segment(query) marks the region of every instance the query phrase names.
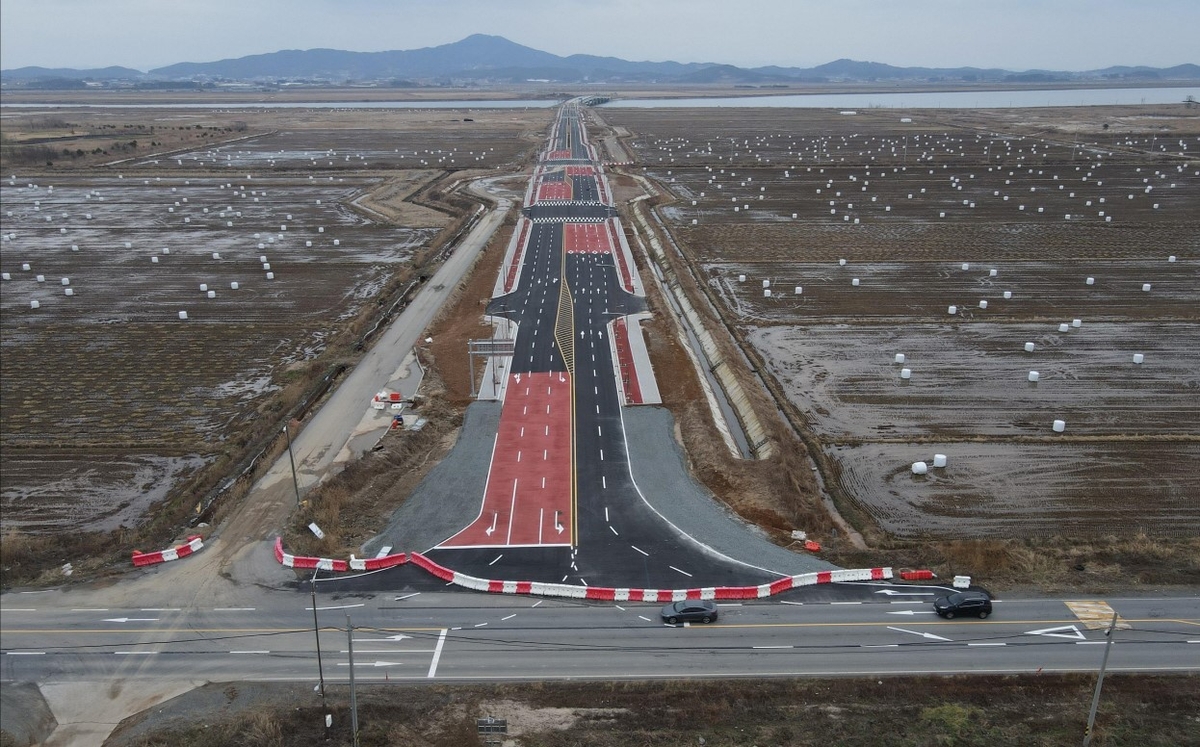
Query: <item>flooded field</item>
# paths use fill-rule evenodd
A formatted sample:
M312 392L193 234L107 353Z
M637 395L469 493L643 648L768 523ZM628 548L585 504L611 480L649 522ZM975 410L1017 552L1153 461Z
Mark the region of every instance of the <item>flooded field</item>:
M404 197L452 169L509 167L533 146L502 127L453 132L471 125L453 112L329 114L324 119L311 112L238 113L251 133L213 146L124 161L116 165L47 172L5 168L0 186L0 270L0 358L0 444L4 451L0 497L4 530L110 529L136 525L143 513L196 471L238 451L246 432L282 388L319 357L395 274L431 243L452 216L419 206L403 213L408 220L387 220L354 202L384 192L394 215ZM163 132L164 122L219 121L219 112L146 112L144 129ZM122 110L122 122L139 115Z
M1061 532L1110 534L1119 524L1166 534L1200 531L1199 482L1191 467L1200 441L1200 158L1200 111L1168 106L1038 111L839 112L799 110L606 110L604 119L635 134L626 144L674 200L659 209L713 299L759 354L835 459L841 485L882 528L899 535L1024 536ZM932 460L935 453L947 455L949 466L914 476L911 463Z

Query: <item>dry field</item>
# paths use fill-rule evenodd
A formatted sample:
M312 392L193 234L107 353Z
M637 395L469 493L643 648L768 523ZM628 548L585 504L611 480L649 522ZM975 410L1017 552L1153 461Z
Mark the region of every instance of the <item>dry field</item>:
M840 486L878 526L897 536L1025 537L1048 534L1109 535L1118 527L1186 537L1200 531L1200 475L1194 468L1200 446L1200 157L1200 111L1165 107L1043 110L863 112L853 116L804 109L603 110L605 121L634 133L625 145L675 199L659 208L713 300L800 411L834 463ZM945 453L949 466L914 476L909 466ZM1067 422L1064 434L1050 428L1056 418Z
M193 122L227 140L162 153L79 168L2 167L0 230L2 365L0 384L3 529L35 532L129 528L198 470L237 459L262 415L278 417L280 392L315 371L324 371L335 343L354 342L357 318L369 312L383 288L408 271L455 216L403 201L456 170L515 168L532 150L550 112L471 113L480 123L463 122L463 111L367 112L145 110L59 112L72 132L88 128L109 116L134 129L162 131L170 120ZM5 136L23 132L6 118Z

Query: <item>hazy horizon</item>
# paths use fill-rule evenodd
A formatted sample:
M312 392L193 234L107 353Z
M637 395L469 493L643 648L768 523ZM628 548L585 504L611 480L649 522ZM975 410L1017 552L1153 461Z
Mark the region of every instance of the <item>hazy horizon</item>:
M1120 65L1167 67L1196 61L1183 57L1194 48L1194 30L1200 27L1200 4L1190 0L1163 0L1135 4L1119 0L1002 0L984 5L948 0L846 0L835 4L805 0L762 0L756 4L723 0L658 0L651 5L634 0L512 0L500 4L490 0L262 0L251 4L222 0L164 3L152 0L5 0L0 6L0 68L9 69L29 66L80 68L123 66L144 71L180 62L206 62L291 49L327 48L363 52L414 49L451 43L475 33L492 34L557 55L589 54L635 60L716 63L750 67L766 66L809 67L844 58L902 66L1085 70Z

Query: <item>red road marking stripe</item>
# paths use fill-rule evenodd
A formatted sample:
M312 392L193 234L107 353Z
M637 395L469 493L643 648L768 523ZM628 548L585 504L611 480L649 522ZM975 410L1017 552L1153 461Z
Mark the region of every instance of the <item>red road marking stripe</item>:
M571 377L564 372L512 374L502 408L497 440L481 512L473 522L440 546L446 547L568 545L571 541ZM517 459L523 448L546 453L547 459Z
M603 231L600 224L594 223L570 223L564 225L564 249L566 253L596 253L603 254L613 252L613 247L609 234Z
M537 201L552 200L571 200L573 194L570 182L544 182L538 187Z
M629 334L625 318L618 318L614 324L614 340L622 383L627 404L641 404L643 400L629 342Z
M530 222L524 221L521 237L518 241L514 256L505 281L505 292L511 292L515 284L516 279L526 247L527 235L529 230Z

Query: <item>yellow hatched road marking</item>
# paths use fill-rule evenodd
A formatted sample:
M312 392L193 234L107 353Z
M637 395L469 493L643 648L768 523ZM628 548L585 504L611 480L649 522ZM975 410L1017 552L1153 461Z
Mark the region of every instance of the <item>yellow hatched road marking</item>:
M1086 600L1082 601L1065 601L1066 605L1087 628L1096 630L1108 628L1112 621L1114 610L1107 602L1100 600ZM1117 629L1130 629L1132 625L1118 616L1117 623Z

